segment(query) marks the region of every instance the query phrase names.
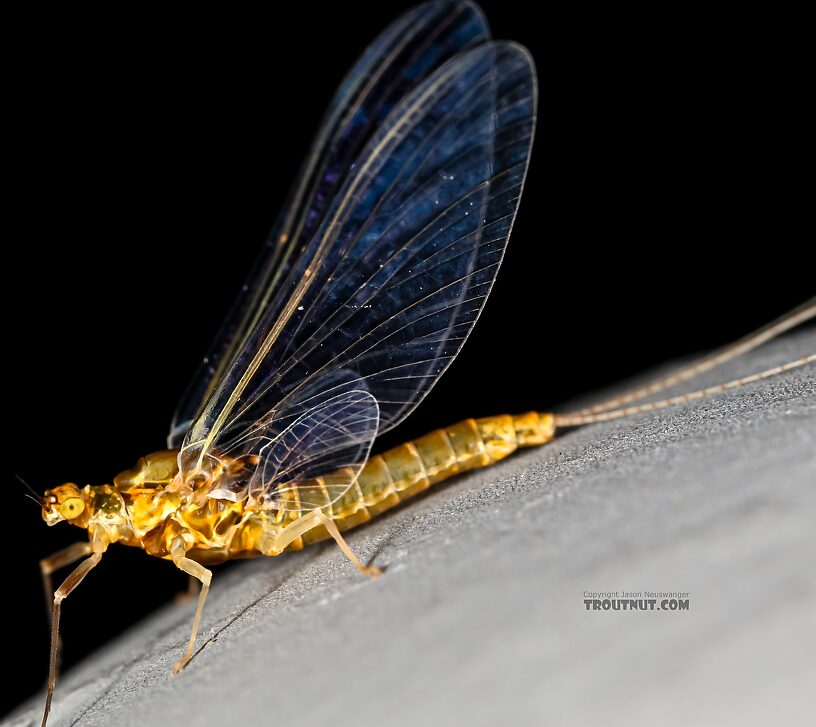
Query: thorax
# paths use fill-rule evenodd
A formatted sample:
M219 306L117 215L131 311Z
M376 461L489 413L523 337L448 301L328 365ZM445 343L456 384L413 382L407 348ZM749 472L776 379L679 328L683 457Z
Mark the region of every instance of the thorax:
M100 492L96 497L100 510L99 519L92 518L92 524L106 527L111 541L140 547L153 556L168 558L173 539L180 537L186 541L189 556L199 561L212 563L234 558L258 555L260 539L279 527L276 514L247 509L246 502L211 498L178 486L178 462L176 449L150 454L140 459L134 467L115 476L113 487L92 488ZM220 473L214 471L201 489L205 490Z

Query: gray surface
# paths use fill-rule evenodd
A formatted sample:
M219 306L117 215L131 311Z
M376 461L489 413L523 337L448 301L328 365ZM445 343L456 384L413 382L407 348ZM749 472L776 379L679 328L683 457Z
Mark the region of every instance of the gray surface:
M764 724L812 720L816 679L816 532L816 373L811 366L712 399L638 418L574 430L553 443L451 483L351 534L350 543L362 557L388 569L377 583L359 576L335 548L325 545L281 557L247 562L216 578L204 617L202 648L182 677L169 676L187 635L194 604L162 610L64 677L56 694L51 725L286 725L589 724ZM584 590L689 591L690 612L585 612ZM704 377L705 384L749 373L816 351L816 333L803 331ZM39 724L39 702L8 723Z

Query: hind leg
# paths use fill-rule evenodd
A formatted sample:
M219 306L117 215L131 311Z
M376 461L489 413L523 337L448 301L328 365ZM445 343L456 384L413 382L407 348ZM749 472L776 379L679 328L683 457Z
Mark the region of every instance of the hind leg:
M374 579L378 578L383 571L375 566L365 566L351 549L347 542L342 536L333 520L327 517L319 507L297 519L283 530L273 539L270 550L274 554L280 553L290 544L306 532L318 526L323 525L352 564L362 573Z

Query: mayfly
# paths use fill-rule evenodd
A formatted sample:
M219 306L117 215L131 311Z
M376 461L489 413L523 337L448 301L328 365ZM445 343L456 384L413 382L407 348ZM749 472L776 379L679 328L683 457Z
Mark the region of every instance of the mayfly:
M340 534L453 475L496 462L521 447L545 444L557 429L628 415L710 394L813 361L813 355L739 381L658 402L633 403L725 361L816 315L815 300L723 351L644 388L584 410L563 415L534 412L466 420L371 457L373 440L403 421L431 389L461 349L483 307L501 263L523 188L535 126L536 82L533 62L523 46L492 40L480 9L465 0L439 0L415 7L389 26L355 64L334 98L288 200L248 280L180 404L171 425L167 450L147 455L106 485L80 487L70 482L48 490L40 500L49 526L64 520L87 530L89 538L42 561L48 591L52 571L83 559L53 595L50 665L43 725L47 719L55 684L61 603L117 542L171 562L202 583L190 639L173 672L181 671L190 660L211 580L208 565L242 557L271 556L331 537L360 572L376 578L380 569L361 563Z

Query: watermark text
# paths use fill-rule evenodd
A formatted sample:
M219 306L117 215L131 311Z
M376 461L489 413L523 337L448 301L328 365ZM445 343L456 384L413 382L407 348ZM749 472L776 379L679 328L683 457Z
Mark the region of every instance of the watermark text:
M656 592L646 591L638 592L616 591L605 591L601 592L585 591L583 601L585 610L590 611L690 611L690 592Z

